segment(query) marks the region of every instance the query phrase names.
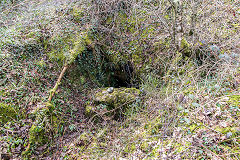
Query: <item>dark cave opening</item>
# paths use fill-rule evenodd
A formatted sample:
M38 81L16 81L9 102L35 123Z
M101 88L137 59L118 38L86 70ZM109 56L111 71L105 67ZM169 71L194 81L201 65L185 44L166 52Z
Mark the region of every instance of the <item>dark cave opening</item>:
M92 81L97 83L99 87L113 87L117 88L124 87L130 88L128 87L133 87L137 88L138 86L137 79L136 81L135 75L134 68L131 62L123 62L120 64L116 64L110 61L102 54L97 54L95 53L91 50L87 50L79 56L76 60L77 65L78 69L81 73L83 75Z

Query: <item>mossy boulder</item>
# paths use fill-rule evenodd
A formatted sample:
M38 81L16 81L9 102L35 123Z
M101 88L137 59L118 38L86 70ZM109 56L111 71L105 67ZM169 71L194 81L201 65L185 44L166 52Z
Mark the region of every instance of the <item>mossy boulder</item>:
M29 130L28 137L29 137L28 141L28 145L25 151L22 152L22 156L26 158L29 158L37 147L43 146L48 143L49 144L50 143L50 139L58 132L58 127L61 127L63 121L60 121L54 111L54 106L50 103L46 103L42 104L38 104L36 108L31 111L30 117L33 121L31 128ZM48 148L43 149L46 151L47 149Z
M18 115L18 111L11 105L9 105L4 103L0 103L0 123L3 122L3 123L9 121L14 120L12 119L17 119Z
M47 126L50 126L50 118L51 120L50 112L48 108L38 108L32 112L32 114L34 121L29 131L29 144L32 145L41 145L48 141L47 134L48 130Z
M30 147L35 146L39 146L47 143L49 139L49 136L53 134L51 133L56 133L58 128L59 127L61 122L58 120L57 115L53 112L53 108L54 109L52 105L48 103L44 104L46 105L39 105L36 109L32 111L31 115L33 120L33 123L29 131L29 143Z
M120 110L123 111L132 104L135 103L136 103L137 100L140 100L140 90L135 88L124 88L126 87L119 88L115 88L112 87L108 88L101 88L93 91L92 96L93 103L86 106L86 114L88 115L92 115L95 113L99 114L97 115L107 116L107 117L112 116L116 116L121 113L119 112Z
M45 143L47 141L47 137L45 135L45 130L44 126L41 126L33 124L29 131L29 140L30 144L34 144L37 145Z
M68 65L72 63L77 57L77 56L82 54L87 48L87 46L90 46L92 42L89 36L88 35L87 31L84 32L77 33L75 34L71 34L67 36L63 37L58 35L52 37L48 42L50 45L51 43L51 51L49 52L48 53L49 58L57 61L62 63L63 62L67 63L64 65Z
M125 103L129 102L129 103L135 100L139 97L141 91L135 88L115 88L111 87L109 88L99 89L101 90L97 91L94 97L94 101L100 104L103 104L112 105L116 107L119 105L123 105Z

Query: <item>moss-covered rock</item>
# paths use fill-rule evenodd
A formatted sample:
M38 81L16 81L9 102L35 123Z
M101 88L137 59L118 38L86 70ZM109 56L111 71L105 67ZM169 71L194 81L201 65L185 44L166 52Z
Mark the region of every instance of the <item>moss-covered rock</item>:
M54 107L49 103L44 104L46 105L38 105L36 109L32 111L31 115L33 120L33 123L30 129L29 130L29 140L27 149L22 153L22 155L27 156L31 153L29 152L35 149L34 148L45 144L47 143L53 134L57 133L58 129L59 125L60 127L61 122L62 121L58 120L57 116L53 111Z
M0 103L0 123L3 122L5 122L13 120L13 119L17 119L18 115L18 111L12 106L4 103Z
M118 114L119 108L122 111L132 104L136 102L137 99L140 99L140 90L135 88L115 88L111 87L109 88L104 88L93 91L92 97L93 101L93 104L89 105L86 106L86 113L87 115L91 115L94 113L95 113L106 116L112 116Z
M47 140L47 135L45 134L47 131L47 127L50 123L50 112L48 108L37 108L32 114L34 121L33 125L32 126L29 131L29 144L39 145L44 144Z
M92 42L88 35L87 31L78 33L74 34L71 34L67 36L63 37L62 37L58 35L51 37L48 42L51 46L51 50L52 51L48 52L48 57L49 55L50 59L56 60L60 62L65 62L65 65L68 65L72 63L77 57L77 56L82 54L86 49L89 44L90 46Z
M29 140L30 144L33 144L37 145L42 144L47 141L47 137L45 135L45 130L44 126L41 126L33 124L29 131Z
M113 88L111 87L109 88L99 89L101 90L97 91L94 97L94 101L100 103L100 104L104 104L115 105L113 106L117 107L117 105L136 100L136 98L139 96L140 92L141 91L135 88Z

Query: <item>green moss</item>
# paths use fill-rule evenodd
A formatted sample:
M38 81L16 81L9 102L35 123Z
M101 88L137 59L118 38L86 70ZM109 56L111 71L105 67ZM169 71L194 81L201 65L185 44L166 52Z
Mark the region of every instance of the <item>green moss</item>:
M113 18L112 16L108 16L106 20L106 24L108 25L112 24Z
M26 36L28 38L36 38L38 36L39 32L34 32L33 31L29 32Z
M92 44L92 42L91 40L86 31L86 32L83 32L77 33L73 35L69 35L65 37L58 36L54 37L53 37L47 42L50 44L52 44L52 49L49 53L48 51L48 56L52 59L56 60L60 62L65 62L65 64L70 64L75 60L77 56L82 54L86 49L86 46Z
M114 88L112 92L112 93L107 92L108 88L104 88L97 90L93 92L93 97L94 105L87 105L86 108L86 112L88 115L92 115L93 114L90 114L95 112L100 114L105 112L108 111L113 110L116 108L120 109L121 107L124 111L125 108L129 106L133 103L138 99L141 91L135 88L126 88L122 87L124 88ZM109 112L107 115L111 116L113 112Z
M89 116L91 115L93 110L94 106L88 105L85 107L85 114Z
M79 145L78 147L82 150L81 151L85 148L85 146L89 144L91 140L93 141L92 137L87 133L85 132L83 133L78 137L77 142Z
M42 68L46 68L47 65L44 60L41 60L37 62L37 65Z
M79 23L80 21L81 23L81 20L84 15L84 10L80 8L74 7L72 10L72 14L74 21Z
M182 37L180 48L181 46L181 50L183 50L183 54L187 56L190 56L191 52L191 46L184 37L183 39Z
M80 76L80 82L82 86L84 83L86 83L86 78L84 76Z
M132 152L136 151L136 144L132 143L134 144L129 144L124 150L124 152L129 153L134 153Z
M156 147L151 151L150 156L155 158L160 157L159 148L160 147Z
M232 132L233 135L238 132L236 128L234 127L226 127L222 128L220 127L216 127L216 129L215 130L220 132L224 134L229 133L227 132Z
M145 124L144 128L149 135L155 135L160 133L163 126L161 120L162 119L158 117L154 119L153 120L148 122L149 123Z
M99 103L97 104L101 104L114 105L112 106L117 107L119 105L123 105L125 103L132 103L132 101L136 100L137 96L141 95L140 94L140 90L139 90L135 88L114 88L114 91L112 93L108 93L107 90L107 88L105 88L96 93L94 97L95 97L95 102Z
M0 103L0 122L4 122L11 121L14 119L17 119L18 115L18 111L17 110L13 108L13 106L3 103Z
M141 143L140 148L143 152L148 152L149 150L149 144L145 141Z
M49 108L37 108L32 114L34 120L35 118L35 120L32 126L29 131L29 142L32 146L34 144L39 145L43 144L47 141L47 137L45 136L46 130L47 129L46 126L48 124L50 124L50 113L48 109Z
M240 95L233 95L229 97L229 101L232 105L236 106L240 106Z
M45 143L47 141L47 137L45 135L44 126L40 126L32 125L32 126L29 131L29 143L32 144L38 145L41 144Z
M47 103L46 104L38 108L32 112L31 116L34 121L29 131L29 149L23 154L28 154L28 152L34 148L31 147L35 146L36 147L47 143L50 135L55 134L58 132L59 127L63 122L58 119L57 114L56 116L53 112L54 108L51 104Z
M59 126L60 126L64 123L63 119L61 122L56 115L52 115L51 118L51 123L52 125L51 130L53 133L57 133L59 128Z
M194 94L196 90L196 87L189 87L184 90L183 91L183 92L185 95ZM187 80L186 85L191 83L192 82L188 81Z
M85 43L84 39L82 37L78 37L75 41L74 43L74 47L68 52L65 53L65 57L67 61L68 64L70 64L75 60L78 55L82 53L85 49L86 44Z
M111 15L107 16L105 22L107 29L111 25L115 26L119 28L118 32L116 33L117 37L123 33L125 33L131 37L132 41L127 41L123 38L119 38L113 39L113 42L111 42L111 46L107 46L110 44L106 44L107 47L104 48L106 53L111 53L104 55L108 60L116 66L121 66L130 62L134 70L134 75L131 77L134 82L139 82L142 74L146 71L146 67L152 64L150 59L147 52L153 52L146 48L149 46L149 37L156 36L156 29L155 25L144 26L144 23L149 17L148 13L140 9L136 9L137 14L142 16L129 15L124 12L116 12L117 16ZM97 40L101 41L106 41L106 35L99 34L100 39ZM124 49L119 49L119 48L124 42ZM127 52L123 51L126 50Z
M176 148L176 152L180 152L179 153L183 152L183 151L188 149L188 147L192 145L191 144L190 142L185 142L184 145L180 143L175 143L172 145Z
M190 48L190 45L185 38L182 38L181 43L181 47L182 49L186 49Z
M206 127L202 124L199 124L193 123L188 126L186 127L188 127L190 132L193 133L193 132L197 132L198 129L203 129Z

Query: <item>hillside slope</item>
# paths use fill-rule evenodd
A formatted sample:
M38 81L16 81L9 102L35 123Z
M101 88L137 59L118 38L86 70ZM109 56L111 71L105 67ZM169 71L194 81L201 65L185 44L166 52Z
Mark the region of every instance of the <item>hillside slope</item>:
M134 1L116 0L112 1L62 0L14 1L2 0L0 10L0 150L1 159L240 159L240 95L239 91L240 75L239 67L240 59L240 3L236 1L220 0L195 2L183 0L175 1Z

